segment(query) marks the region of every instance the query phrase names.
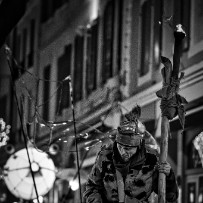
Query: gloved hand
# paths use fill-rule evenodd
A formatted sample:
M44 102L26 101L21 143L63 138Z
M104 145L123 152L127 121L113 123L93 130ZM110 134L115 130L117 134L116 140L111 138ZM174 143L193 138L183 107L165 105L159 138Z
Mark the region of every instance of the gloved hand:
M171 169L171 167L169 163L167 162L163 162L165 163L159 163L158 162L157 167L160 173L163 173L167 176L169 176Z

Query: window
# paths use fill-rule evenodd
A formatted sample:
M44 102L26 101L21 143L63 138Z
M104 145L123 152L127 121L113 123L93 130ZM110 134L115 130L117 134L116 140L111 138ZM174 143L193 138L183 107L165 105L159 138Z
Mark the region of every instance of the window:
M60 7L62 6L63 0L55 0L53 1L54 7L55 11L56 10Z
M190 17L191 0L178 1L174 0L174 17L173 15L174 21L174 27L177 24L182 24L184 29L185 30L187 35L185 40L183 42L183 50L187 51L189 47L190 33Z
M51 67L52 66L48 65L44 68L44 77L43 77L45 81L44 82L44 95L43 99L44 97L43 108L43 116L44 120L48 120L49 118L49 101L50 85L50 79Z
M163 1L161 0L156 0L154 3L154 35L153 56L153 66L156 70L157 69L159 68L160 60L162 49L162 25L159 24L159 22L162 22L163 8Z
M142 16L141 29L141 57L140 76L143 76L147 74L149 70L150 60L150 43L151 23L151 1L145 1L142 6L141 11Z
M41 23L43 23L50 19L54 14L57 9L64 5L64 4L69 2L69 0L42 0L41 3Z
M202 28L203 16L202 8L203 6L203 1L199 0L195 0L197 1L191 1L191 16L190 20L191 24L190 35L190 48L188 54L188 55L190 58L198 54L203 55L201 54L203 51L203 29L199 29Z
M24 29L23 32L23 37L22 42L23 40L22 44L23 42L22 47L22 59L21 64L22 68L25 68L26 70L26 64L27 66L26 62L26 58L27 44L27 29Z
M97 73L97 49L98 45L97 41L98 33L98 21L96 21L94 25L87 31L87 53L86 70L87 75L86 82L86 87L87 95L90 94L91 91L96 89Z
M27 133L30 139L32 136L31 132L32 128L31 130L31 125L28 123L32 122L32 121L34 114L33 110L34 108L35 103L34 105L35 100L34 102L33 100L32 91L29 91L30 98L29 96L27 99L27 105L28 103L27 108L27 124L26 122L27 126L26 124L27 129Z
M35 21L33 18L30 23L30 48L28 58L28 65L30 68L33 64L34 60L34 51L35 35Z
M190 1L192 0L185 0L180 2L182 3L181 7L182 9L181 16L181 22L185 30L187 35L185 40L183 42L183 50L185 51L189 49L190 32L190 20L191 16L190 13L191 3Z
M20 130L15 131L15 139L14 137L12 141L10 140L12 142L13 142L17 144L23 144L24 142L24 138L22 129L18 129Z
M190 203L194 203L197 201L195 200L196 194L196 184L194 183L188 183L187 187L188 189L187 195L188 195L187 199L188 201L186 202Z
M77 35L75 39L75 43L74 60L74 69L73 92L73 97L75 102L76 102L82 99L82 95L83 79L83 61L84 37L79 35Z
M198 201L199 203L203 203L203 176L199 177L199 183L198 196Z
M54 1L52 0L42 0L41 3L41 23L44 23L45 22L53 15L54 11Z
M48 18L48 10L46 5L47 5L49 0L44 0L42 1L41 2L41 23L44 23Z
M71 73L71 60L72 46L71 44L67 46L66 46L64 54L58 59L58 81L61 81ZM70 98L69 85L69 81L64 81L62 87L60 88L63 88L59 90L57 96L57 102L58 108L57 106L57 111L61 114L63 109L68 107L70 104Z
M203 176L200 174L194 174L186 176L186 188L185 197L187 198L186 201L188 203L203 203Z
M107 5L104 12L104 16L103 31L103 59L102 78L102 82L105 83L107 79L113 76L113 43L114 25L114 1L110 1Z
M17 45L16 47L17 42L16 44L17 40L17 28L15 27L13 31L13 38L12 42L13 48L12 46L13 51L13 55L16 59L17 52L20 50L17 50Z
M0 107L0 118L4 118L4 119L8 117L7 114L6 109L8 100L7 102L7 96L2 96L0 99L0 103L2 107L1 109Z
M15 28L13 34L13 55L18 64L19 64L20 58L20 51L22 51L22 49L20 49L21 41L21 36L19 35L17 35L17 28ZM24 70L22 69L18 69L20 68L16 67L16 65L13 59L12 62L13 71L14 75L14 79L13 77L14 80L18 78L19 77L20 77L22 71L23 74ZM21 67L24 68L26 67Z
M187 168L189 169L202 168L202 165L200 157L198 152L195 148L193 142L189 143L189 144L187 148L188 149L187 152L188 161L187 164Z
M117 22L118 26L118 32L117 30L118 35L117 48L117 64L118 70L117 69L118 73L121 69L121 65L122 53L122 35L123 19L123 0L118 0L118 24Z
M21 48L20 44L21 46L21 35L17 35L16 38L16 50L15 57L17 61L20 61L20 56Z

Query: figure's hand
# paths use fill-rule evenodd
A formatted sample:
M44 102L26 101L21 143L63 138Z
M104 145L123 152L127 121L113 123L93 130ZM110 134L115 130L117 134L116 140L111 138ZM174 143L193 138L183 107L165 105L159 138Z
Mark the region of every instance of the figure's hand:
M164 173L167 177L170 173L171 167L169 163L167 162L163 162L165 163L159 163L158 162L157 167L160 173Z

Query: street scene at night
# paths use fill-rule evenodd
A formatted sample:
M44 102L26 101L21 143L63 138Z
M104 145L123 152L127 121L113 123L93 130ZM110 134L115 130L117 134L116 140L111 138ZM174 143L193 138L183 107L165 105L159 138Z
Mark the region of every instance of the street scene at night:
M203 0L140 0L0 0L0 203L169 203L203 203L203 8Z

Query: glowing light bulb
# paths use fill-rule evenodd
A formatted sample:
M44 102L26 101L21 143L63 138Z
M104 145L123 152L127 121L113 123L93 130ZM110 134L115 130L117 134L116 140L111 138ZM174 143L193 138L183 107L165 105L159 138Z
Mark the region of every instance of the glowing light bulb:
M39 165L35 162L34 161L31 165L32 170L34 171L32 172L37 172L39 169Z
M43 203L43 197L41 196L39 196L38 199L40 203ZM34 198L33 203L38 203L37 199L35 199Z
M71 180L69 183L72 190L74 191L78 190L79 186L78 180Z
M91 21L92 21L98 17L98 11L99 1L97 0L91 0L91 7L92 5L91 9L90 13L91 11L90 17L91 15L90 19L91 17Z

